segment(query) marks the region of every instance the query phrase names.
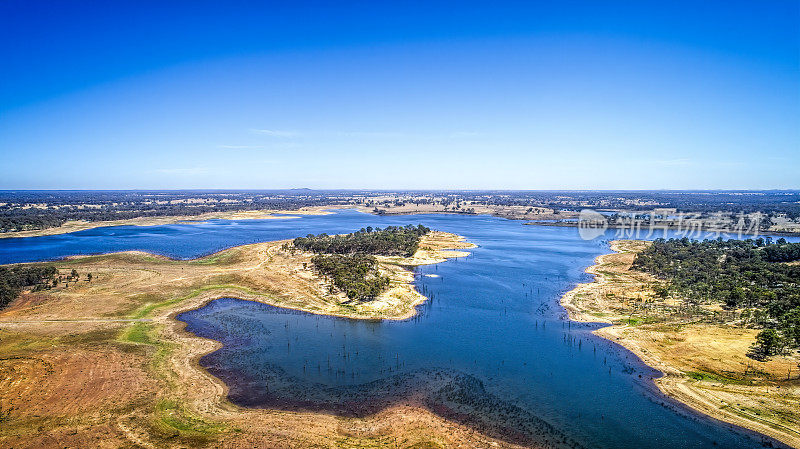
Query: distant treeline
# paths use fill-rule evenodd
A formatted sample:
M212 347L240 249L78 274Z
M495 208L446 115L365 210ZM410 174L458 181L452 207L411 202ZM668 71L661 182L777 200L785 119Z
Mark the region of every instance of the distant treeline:
M21 292L23 288L31 287L38 288L48 288L52 285L57 271L55 267L51 266L22 266L0 267L0 309L11 303Z
M439 203L458 213L474 213L474 205L542 207L557 210L579 210L585 208L630 210L646 212L656 208L674 208L681 212L700 213L706 215L721 212L732 214L761 212L778 221L777 215L783 214L790 219L800 218L800 190L775 191L369 191L292 189L294 190L196 191L0 191L0 232L47 228L58 226L69 220L103 221L144 217L185 215L192 216L210 212L238 211L262 209L290 210L306 206L361 205L378 208L386 204L399 205L406 203L425 204ZM404 198L387 200L391 196ZM764 227L770 223L764 219Z
M760 212L770 215L783 214L792 219L800 218L800 190L750 191L598 191L423 191L391 192L400 195L406 195L410 197L433 196L437 197L439 203L447 205L468 201L475 204L509 206L543 207L558 210L578 210L586 208L603 209L619 209L637 211L651 211L655 208L674 208L681 212L689 212L707 214L718 212L726 212L732 214ZM409 202L418 203L427 203L418 198Z
M699 302L721 302L732 308L744 307L757 310L757 325L764 327L758 338L760 351L767 356L786 349L800 347L800 265L786 263L800 260L800 243L788 243L782 238L773 243L768 239L694 241L684 238L667 240L659 239L636 256L633 267L669 281L666 288L658 292L664 296L673 294Z
M87 221L91 222L121 220L145 217L178 216L196 216L211 212L222 212L258 209L276 209L291 208L296 203L286 204L282 203L271 207L265 204L257 206L239 204L193 205L180 204L162 205L152 205L144 204L105 206L99 208L83 209L72 206L66 206L59 208L45 209L33 208L9 211L0 209L0 232L43 229L60 226L68 221ZM309 204L299 203L298 208Z
M408 225L404 227L390 226L384 229L367 227L351 234L331 236L323 234L297 238L293 242L295 247L317 253L311 260L316 270L324 276L330 279L334 288L344 293L350 299L362 301L374 298L389 286L389 278L380 274L378 263L374 255L396 256L412 256L417 250L421 237L431 231L423 225Z
M314 235L310 234L306 237L299 237L294 240L295 247L316 253L343 254L361 253L377 255L411 257L417 250L420 238L431 230L421 224L416 226L410 225L403 227L390 226L384 229L368 227L352 234L330 236L326 234Z
M0 232L42 229L57 227L68 221L108 221L147 217L176 216L195 216L211 212L229 212L264 209L279 210L293 210L303 207L348 204L337 195L308 195L301 191L226 192L200 191L167 192L111 191L34 191L30 192L0 192Z

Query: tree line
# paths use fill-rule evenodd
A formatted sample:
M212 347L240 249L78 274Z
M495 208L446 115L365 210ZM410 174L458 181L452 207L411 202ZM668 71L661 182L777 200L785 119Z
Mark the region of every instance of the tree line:
M800 190L758 192L736 191L468 191L365 191L292 189L288 190L197 191L0 191L0 232L40 229L59 226L69 220L103 221L144 217L184 215L192 216L210 212L238 211L263 209L288 210L309 206L350 205L364 204L370 207L392 204L398 206L410 201L416 204L440 203L457 213L475 213L462 207L460 203L478 205L542 207L558 210L578 210L584 208L633 210L647 212L655 207L675 208L682 212L699 212L706 218L721 211L735 217L739 213L762 212L777 220L776 215L783 214L790 219L800 218ZM388 195L401 195L409 199L383 200ZM763 228L771 222L763 219Z
M57 272L55 267L47 265L34 265L32 266L16 266L8 267L0 266L0 309L8 305L21 293L24 288L33 287L35 289L50 288L53 283L57 282L56 276Z
M800 265L788 263L800 260L800 243L788 243L782 238L773 243L770 239L724 240L720 239L699 241L685 239L657 239L646 249L637 254L633 265L634 269L650 273L669 282L665 287L656 290L660 296L676 295L697 302L721 302L730 308L747 308L743 315L756 317L756 325L763 328L757 338L757 352L764 357L800 347Z
M404 227L390 226L384 229L367 227L351 234L331 236L323 233L318 235L309 234L305 237L299 237L294 240L294 246L300 249L317 253L338 254L346 254L361 253L377 255L410 257L417 251L420 237L428 233L430 229L420 224L416 226L408 225Z

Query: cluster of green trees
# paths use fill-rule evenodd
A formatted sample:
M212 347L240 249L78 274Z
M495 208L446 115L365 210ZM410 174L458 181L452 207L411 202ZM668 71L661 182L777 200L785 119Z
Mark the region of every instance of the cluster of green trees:
M412 256L417 250L421 237L431 231L421 224L416 226L408 225L404 227L390 226L384 229L367 227L351 234L330 236L326 234L312 235L296 238L293 243L296 248L318 253L311 260L316 270L331 281L333 288L345 293L349 299L362 301L374 298L389 286L390 279L380 273L378 263L374 255L398 256Z
M361 253L343 255L337 254L328 255L318 254L312 258L312 262L317 270L331 281L334 287L345 294L349 299L362 301L372 299L379 295L383 290L389 286L390 280L387 276L381 275L376 257Z
M800 244L786 244L785 239L781 238L776 241L776 244L769 244L763 248L762 258L769 262L788 262L800 260Z
M0 309L6 306L10 303L19 295L23 288L30 287L39 288L49 288L53 282L57 282L55 278L57 271L55 267L47 265L36 265L32 266L20 266L4 267L0 266Z
M390 226L384 229L368 227L352 234L330 236L326 234L314 235L310 234L306 237L299 237L294 240L294 246L301 249L317 253L338 254L347 254L360 253L391 256L395 255L408 257L412 256L417 250L421 236L429 233L430 229L420 224L416 226L410 225L403 227Z
M770 239L724 240L695 241L684 239L656 239L652 245L637 255L633 267L669 281L665 289L659 289L659 294L664 296L672 294L698 302L723 302L729 307L754 309L753 314L748 311L747 315L758 317L756 324L765 328L758 336L758 352L765 357L800 347L800 265L785 263L800 260L800 243L788 243L782 238L773 243Z

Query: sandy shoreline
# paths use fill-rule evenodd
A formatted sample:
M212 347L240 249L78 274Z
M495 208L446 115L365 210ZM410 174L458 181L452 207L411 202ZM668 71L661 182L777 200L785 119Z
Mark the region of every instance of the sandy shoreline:
M755 331L748 329L735 329L695 323L682 325L662 325L662 327L677 326L681 331L665 330L658 325L637 324L629 318L638 314L625 306L638 301L631 299L635 294L641 296L643 289L652 287L653 279L646 279L647 275L632 272L629 267L632 257L624 261L619 256L625 254L631 256L644 241L611 241L612 253L601 255L585 271L595 277L593 281L580 284L562 296L561 303L572 320L583 322L603 322L611 325L598 329L594 333L629 350L647 365L661 372L664 376L654 379L654 384L663 394L694 411L742 428L771 437L793 447L800 447L800 426L775 419L775 408L784 413L797 405L798 382L780 382L778 376L786 373L785 368L793 364L794 360L773 360L767 363L742 360L748 344L753 342ZM746 381L721 377L719 366L734 369L745 362L754 372L767 373L766 379L754 378ZM796 424L799 412L795 409L793 416L785 417ZM733 349L721 350L726 345L738 345ZM624 297L626 291L629 295L628 299L607 299ZM683 345L691 346L694 351L684 350Z

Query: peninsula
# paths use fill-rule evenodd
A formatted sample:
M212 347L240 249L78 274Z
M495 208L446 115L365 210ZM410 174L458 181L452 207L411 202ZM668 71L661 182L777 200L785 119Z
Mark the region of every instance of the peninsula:
M718 303L668 293L667 282L637 268L634 264L636 257L654 243L629 239L610 242L613 253L599 256L587 272L596 275L593 282L580 284L563 296L561 302L573 320L588 322L602 322L611 324L594 332L630 350L648 365L661 371L664 375L654 381L662 392L709 416L768 435L795 447L800 446L800 367L797 355L766 357L753 357L759 332L758 325L743 325L751 315L751 310L744 307L724 308Z
M410 254L375 255L379 275L388 278L388 285L375 298L354 301L313 268L314 252L302 250L288 240L240 246L194 260L177 260L141 252L126 252L67 259L51 263L22 265L55 267L55 274L48 272L47 286L26 290L0 313L0 431L0 444L10 447L40 447L58 439L59 444L75 447L93 445L100 441L112 448L133 442L141 447L167 447L205 444L216 440L230 447L249 447L249 441L269 439L279 445L316 445L345 438L350 444L374 444L399 439L417 447L466 446L477 441L511 447L508 443L475 433L467 426L453 423L416 404L397 404L372 417L354 418L236 407L226 399L227 386L198 366L199 357L218 348L218 343L186 333L176 316L220 297L235 297L308 312L360 319L406 319L425 298L413 288L411 267L466 256L473 245L457 235L425 229ZM392 434L366 429L392 428Z

